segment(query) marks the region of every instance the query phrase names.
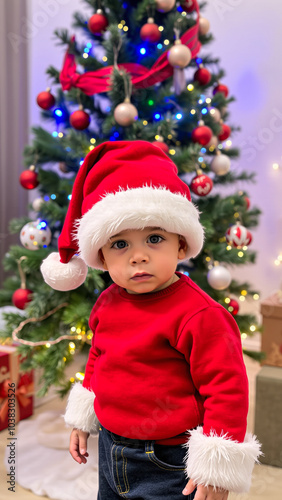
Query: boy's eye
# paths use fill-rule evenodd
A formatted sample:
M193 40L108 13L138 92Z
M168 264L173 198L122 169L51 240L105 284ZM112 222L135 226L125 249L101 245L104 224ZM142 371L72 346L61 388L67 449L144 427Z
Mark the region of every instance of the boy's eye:
M156 244L163 240L164 238L158 235L151 235L150 237L149 235L149 239L148 237L150 243L155 244Z
M123 240L119 240L115 242L114 242L111 248L122 249L126 247L127 245L127 243Z

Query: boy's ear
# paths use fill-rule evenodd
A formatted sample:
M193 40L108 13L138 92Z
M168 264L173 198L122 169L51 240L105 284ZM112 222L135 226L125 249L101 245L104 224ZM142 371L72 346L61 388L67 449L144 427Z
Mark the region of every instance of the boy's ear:
M179 246L178 255L178 259L181 260L185 258L186 252L188 248L188 246L185 238L181 236L179 236Z
M107 267L104 257L103 253L101 249L99 249L98 254L103 266L104 270L108 271L106 270L108 270Z

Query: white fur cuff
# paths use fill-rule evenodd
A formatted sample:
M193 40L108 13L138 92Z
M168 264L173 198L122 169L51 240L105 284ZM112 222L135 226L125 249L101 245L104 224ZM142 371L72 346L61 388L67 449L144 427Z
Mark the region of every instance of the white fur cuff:
M69 395L66 411L64 417L65 423L69 426L74 427L80 430L93 434L97 433L98 429L97 427L98 421L94 412L94 401L95 397L94 393L83 387L80 383L75 383Z
M252 472L255 463L258 462L258 458L261 453L260 448L260 444L254 435L247 434L243 443L238 442L231 439L226 435L219 436L212 432L208 435L204 435L202 427L198 427L197 429L190 431L190 438L187 444L188 451L186 457L187 476L191 479L198 485L206 486L210 485L216 488L220 488L239 493L247 492L250 489Z

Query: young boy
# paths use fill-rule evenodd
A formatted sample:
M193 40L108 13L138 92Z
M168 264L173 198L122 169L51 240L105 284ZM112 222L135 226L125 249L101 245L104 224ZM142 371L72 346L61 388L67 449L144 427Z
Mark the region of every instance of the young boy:
M70 453L78 463L87 463L87 441L89 434L99 428L99 500L126 498L138 500L180 500L185 495L196 500L226 500L229 491L248 492L253 466L260 453L260 446L255 437L245 433L248 404L248 385L242 357L240 334L233 317L186 276L176 272L177 263L198 255L203 245L203 230L196 207L192 204L189 189L178 177L176 166L161 150L144 141L104 143L88 154L77 176L64 227L59 240L59 255L51 254L41 265L45 281L56 289L69 290L81 285L86 277L87 266L108 271L114 283L100 295L92 311L89 323L93 336L83 384L75 384L71 391L65 416L66 423L74 428L70 440ZM82 258L75 256L78 251Z

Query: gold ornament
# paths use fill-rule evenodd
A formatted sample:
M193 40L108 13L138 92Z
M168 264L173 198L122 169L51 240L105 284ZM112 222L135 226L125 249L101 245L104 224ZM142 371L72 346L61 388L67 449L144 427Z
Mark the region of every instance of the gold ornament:
M201 16L199 20L199 31L200 35L205 35L209 32L210 26L210 24L209 20Z
M219 123L221 119L221 115L220 111L216 108L210 108L209 112L212 117L213 118L215 122Z
M168 12L174 8L175 4L175 0L156 0L156 7L157 11L164 13Z
M65 162L59 162L59 168L62 173L68 173L69 171L69 170Z
M132 125L138 118L138 112L135 106L131 103L129 99L126 98L125 101L117 106L114 111L114 118L118 124L124 127L126 127Z
M208 149L212 147L215 148L217 147L219 142L217 137L213 135L210 141L205 147Z
M186 45L182 44L180 40L176 40L175 44L174 45L169 51L168 56L168 60L171 65L175 68L180 68L182 69L186 67L189 63L191 61L192 55L190 50Z

